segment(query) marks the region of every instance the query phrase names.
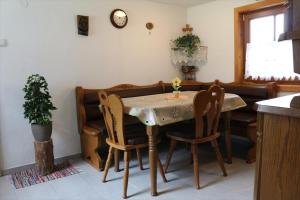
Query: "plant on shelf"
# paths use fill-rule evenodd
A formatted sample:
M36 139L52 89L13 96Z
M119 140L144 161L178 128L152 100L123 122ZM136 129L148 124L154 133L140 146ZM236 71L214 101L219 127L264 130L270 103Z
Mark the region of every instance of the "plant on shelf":
M52 131L52 122L51 120L52 116L51 111L58 109L51 103L51 97L48 89L48 85L44 77L37 74L35 74L28 77L27 82L23 90L25 93L24 100L25 98L25 103L23 104L24 110L24 117L29 119L29 123L30 123L35 140L41 142L50 140Z
M176 66L180 66L185 80L195 80L196 78L196 72L198 69L198 67L203 65L203 64L207 59L207 47L201 45L200 37L192 33L193 32L193 28L189 25L187 24L182 30L184 34L171 41L170 45L171 47L171 57L172 63Z
M200 45L200 39L198 36L191 33L188 33L184 35L179 37L173 41L175 46L174 49L175 50L182 50L186 53L187 57L191 58L198 49L199 51Z

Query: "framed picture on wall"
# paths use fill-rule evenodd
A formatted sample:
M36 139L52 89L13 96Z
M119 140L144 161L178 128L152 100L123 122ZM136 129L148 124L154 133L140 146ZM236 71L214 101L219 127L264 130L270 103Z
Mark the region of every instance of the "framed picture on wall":
M77 15L77 20L78 34L81 35L88 36L89 28L89 17L87 16Z

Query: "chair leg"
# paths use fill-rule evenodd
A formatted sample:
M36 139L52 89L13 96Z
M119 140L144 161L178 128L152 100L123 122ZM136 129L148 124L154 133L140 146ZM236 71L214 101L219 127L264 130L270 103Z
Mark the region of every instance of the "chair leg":
M114 155L114 170L115 172L119 172L120 171L119 166L120 151L116 149L115 148Z
M136 148L137 157L139 164L140 170L143 170L143 165L141 153L139 148Z
M189 160L190 164L193 164L193 153L191 153L190 156L190 162ZM192 151L192 150L191 149L191 151Z
M110 167L112 158L114 151L115 151L113 147L109 147L109 152L108 157L106 162L103 176L102 181L102 182L106 182L106 177L108 173L108 171Z
M129 169L130 155L130 151L125 151L124 156L124 170L123 185L123 198L126 199L127 197L128 180L129 174Z
M200 189L200 183L199 170L198 155L198 148L197 144L192 144L192 148L193 160L194 171L195 183L196 189Z
M212 142L211 140L212 147L214 148L218 162L223 172L223 176L227 176L227 173L224 165L224 161L220 152L219 146L217 140L213 140Z
M167 183L167 178L166 180L165 174L163 168L163 167L159 158L157 158L157 161L160 174L164 182Z
M224 112L223 114L222 112L224 122L225 136L226 151L227 157L227 161L225 161L229 164L232 164L232 142L231 129L230 122L231 116L231 112Z
M164 168L164 172L167 173L167 170L169 166L173 153L177 144L177 141L173 139L171 139L170 147L169 150L166 161Z

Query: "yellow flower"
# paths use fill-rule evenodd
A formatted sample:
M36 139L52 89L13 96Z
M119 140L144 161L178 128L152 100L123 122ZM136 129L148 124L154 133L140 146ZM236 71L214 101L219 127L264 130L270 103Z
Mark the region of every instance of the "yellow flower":
M177 76L176 78L172 80L172 85L173 89L177 91L181 86L181 82L182 82Z

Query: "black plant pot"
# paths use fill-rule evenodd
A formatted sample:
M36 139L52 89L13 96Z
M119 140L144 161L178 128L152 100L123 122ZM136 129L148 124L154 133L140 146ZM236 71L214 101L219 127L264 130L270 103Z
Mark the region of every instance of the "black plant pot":
M40 142L42 142L49 141L51 137L52 131L52 123L45 125L35 124L31 124L31 127L32 131L35 141Z

